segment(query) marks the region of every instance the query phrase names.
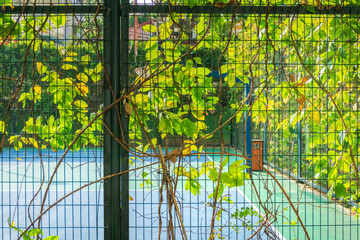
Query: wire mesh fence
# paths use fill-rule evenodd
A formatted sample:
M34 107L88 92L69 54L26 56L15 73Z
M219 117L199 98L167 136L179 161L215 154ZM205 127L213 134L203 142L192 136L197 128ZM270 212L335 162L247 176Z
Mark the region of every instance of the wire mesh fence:
M78 138L77 135L95 116L103 106L102 87L103 77L101 59L103 49L102 18L95 13L61 14L40 13L32 14L11 14L11 10L7 13L3 10L1 17L1 45L0 49L1 61L1 90L0 121L2 137L1 148L1 222L0 239L18 239L20 232L16 228L24 230L41 214L45 213L39 222L35 222L32 228L41 230L43 236L56 235L63 239L103 239L103 187L100 183L94 184L86 190L70 196L46 212L51 205L67 194L87 184L103 177L102 123L98 120ZM33 230L29 236L36 236L39 230Z
M159 1L9 2L4 0L0 15L0 73L0 131L2 135L0 154L1 219L0 236L4 239L30 238L59 239L359 239L358 205L359 187L358 159L359 93L358 67L359 7L356 2L320 1L298 3L294 1L230 1L206 2L190 1Z

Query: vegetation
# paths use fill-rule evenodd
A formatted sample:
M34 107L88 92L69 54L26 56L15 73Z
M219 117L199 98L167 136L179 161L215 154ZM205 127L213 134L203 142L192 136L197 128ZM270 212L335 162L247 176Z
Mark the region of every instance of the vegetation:
M244 185L245 180L250 178L243 160L229 163L229 153L225 151L224 128L245 118L245 112L251 112L254 130L268 133L269 161L296 173L298 169L309 179L316 179L318 184L327 189L329 198L335 196L346 201L358 201L360 197L358 158L359 152L359 97L358 40L360 35L359 20L343 15L259 15L239 15L233 14L195 15L172 12L143 27L152 37L139 43L138 55L132 54L131 59L144 64L140 73L133 73L140 66L131 67L128 92L122 92L120 104L128 117L130 143L118 138L120 144L130 152L146 155L150 152L159 158L159 168L177 181L180 177L186 179L184 189L195 195L199 194L202 187L199 178L204 176L214 182L214 190L208 197L214 209L210 240L218 234L214 228L215 216L222 213L218 207L223 202L232 201L223 194L225 189ZM8 14L0 14L1 45L0 56L6 62L0 70L2 98L0 104L1 110L0 131L2 135L0 150L7 144L18 150L26 146L31 146L39 150L47 148L76 151L86 147L102 146L102 132L110 127L103 123L103 114L113 106L103 106L97 101L103 79L107 80L107 74L101 54L103 49L97 24L87 19L85 27L77 31L85 38L69 43L62 43L46 38L46 34L66 24L66 16L28 16L17 22ZM181 164L184 157L204 153L205 141L215 135L220 135L221 159L219 163L205 161L199 169ZM180 138L179 148L161 155L158 144L168 149L168 141ZM216 129L209 129L206 123L207 114L214 111L219 112ZM23 232L10 224L12 228L21 233L25 240L43 233L37 228ZM242 218L259 214L251 209L238 209L232 218ZM31 111L27 114L19 115L16 123L10 124L10 112L15 109ZM322 2L318 1L316 5L304 5L309 13L324 10ZM304 166L297 166L294 159L298 150L303 153ZM165 173L162 188L171 189L175 187ZM206 2L190 0L186 3L191 8ZM302 137L303 145L293 144L299 133ZM223 1L218 7L228 4L240 6L241 3ZM244 87L251 84L250 94L244 97ZM143 179L149 184L148 173L144 165ZM251 4L271 4L271 2L259 0ZM327 2L331 5L339 4L338 0ZM175 199L172 207L177 208ZM214 78L215 71L220 77ZM245 152L240 157L247 158ZM301 122L302 130L297 128Z

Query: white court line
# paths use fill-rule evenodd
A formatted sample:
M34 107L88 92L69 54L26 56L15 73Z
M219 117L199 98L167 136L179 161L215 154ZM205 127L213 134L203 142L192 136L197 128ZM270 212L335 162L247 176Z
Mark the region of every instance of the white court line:
M260 211L247 197L238 187L236 187L237 191L241 194L248 203L250 203L251 207L257 212L259 213L257 214L263 215L260 212ZM282 234L273 226L271 225L273 224L270 224L270 228L275 232L280 239L285 240L287 239L285 238L284 238Z
M28 170L29 165L26 164L35 164L34 162L32 163L23 163L20 165L15 166L10 168L10 167L5 170L0 170L3 172L9 173L10 175L13 174L17 175L21 177L26 177L32 179L41 179L32 175L28 174L28 172L29 168ZM19 168L24 166L25 164L25 173L19 173L19 171L13 172L11 171L14 169ZM12 183L16 183L18 182L14 182ZM33 166L34 168L36 167L34 166Z
M8 169L2 169L1 171L5 172L6 171L10 173L12 172L9 172L13 169L21 167L24 165L26 165L26 163L21 163L23 164L12 167L6 168ZM10 164L8 165L10 166Z
M249 200L247 196L237 187L236 188L237 190L243 197L249 204L250 202L251 207L259 214L262 216L258 207L253 204L253 202ZM280 239L285 240L287 239L283 237L283 236L275 227L270 224L270 228L275 232ZM206 154L205 154L209 160L210 160L218 167L213 160L213 159Z

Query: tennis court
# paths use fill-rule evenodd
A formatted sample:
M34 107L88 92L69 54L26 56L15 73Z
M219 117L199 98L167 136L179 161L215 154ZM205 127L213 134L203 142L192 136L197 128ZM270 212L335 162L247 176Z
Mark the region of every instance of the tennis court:
M277 219L266 220L250 181L246 181L244 186L224 190L223 196L228 196L231 201L221 203L222 215L216 220L215 227L227 239L242 239L250 237L254 232L261 239L305 239L305 234L299 224L284 195L274 181L264 172L253 172L253 179L262 202L267 208L277 212ZM7 222L8 217L14 220L16 226L23 228L29 223L27 206L40 186L43 173L39 158L34 154L35 158L30 158L29 149L18 151L4 151L1 156L1 209L0 215L1 221L0 236L4 239L16 239L17 234L9 229ZM103 191L101 183L97 183L71 196L49 211L43 218L41 227L45 235L56 234L62 239L103 239ZM302 220L307 228L312 239L335 239L341 237L345 239L359 239L359 222L350 215L350 211L335 203L311 189L306 189L302 195L303 185L297 183L278 173L273 172L295 205L301 196L298 208ZM159 230L159 209L161 176L157 164L144 170L150 175L146 177L152 180L152 184L146 184L141 176L143 169L130 172L130 183L129 187L130 199L129 213L130 217L130 239L157 239ZM75 153L69 153L61 165L51 186L45 207L49 205L66 194L85 184L100 178L102 171L102 151L86 152L82 151ZM209 234L213 208L209 205L213 202L208 197L216 186L202 175L198 180L203 187L196 196L184 190L185 179L179 178L176 195L183 218L186 231L189 239L207 239ZM56 159L61 156L61 152L56 153L48 151L43 153L44 179L45 186L56 164ZM200 157L196 155L184 159L184 166L198 168L206 161L213 161L218 165L220 158L220 154L207 154ZM160 208L162 223L161 239L167 239L167 228L168 220L167 201L164 191L164 200ZM231 215L237 211L246 208L262 213L262 217L257 214L249 215L244 218L235 218ZM41 200L44 194L44 190L38 195L29 211L33 218L39 212ZM138 159L133 157L134 167L138 167L158 160L154 158ZM175 218L173 221L176 237L181 239L181 233L178 222ZM230 156L228 165L240 158ZM257 230L263 221L267 221L259 232ZM329 224L334 226L330 232L327 227ZM218 148L211 151L217 152ZM221 226L232 226L225 228ZM243 225L244 220L247 224Z

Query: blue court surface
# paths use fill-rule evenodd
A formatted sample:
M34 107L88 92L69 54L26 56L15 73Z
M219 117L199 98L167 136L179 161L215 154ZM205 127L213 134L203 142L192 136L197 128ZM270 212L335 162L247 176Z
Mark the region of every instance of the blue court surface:
M7 220L10 216L16 226L24 229L30 222L28 214L33 218L37 216L40 210L40 205L44 191L40 192L29 209L28 205L44 179L43 190L47 186L49 178L62 154L61 152L43 151L43 163L41 164L37 152L32 149L25 149L20 151L4 150L0 157L0 239L17 239L17 234L9 229ZM333 202L310 188L306 188L302 195L304 185L299 184L283 175L272 171L295 205L299 201L299 213L312 239L360 239L360 222L351 215L349 210ZM52 235L58 235L62 239L99 239L103 239L104 228L103 191L103 183L97 183L69 197L44 215L41 227L45 236ZM129 208L130 224L130 239L158 239L159 227L159 214L160 188L162 176L158 165L154 165L145 169L147 176L143 178L143 169L129 172L129 182L130 204ZM277 221L270 220L265 222L264 227L256 233L255 239L305 239L305 234L301 227L282 192L272 179L264 172L253 172L253 179L262 202L273 211L278 211ZM63 196L79 187L103 177L102 151L82 151L68 154L59 168L50 189L49 195L45 204L45 208ZM260 225L258 214L237 219L232 215L238 210L246 208L259 212L260 205L250 181L245 181L245 186L224 190L223 196L231 197L232 203L224 201L221 206L222 214L215 222L215 229L226 239L245 239L255 233ZM209 204L213 201L208 198L215 186L213 182L203 176L198 179L202 187L200 193L195 196L189 191L184 190L186 177L179 178L176 195L188 239L208 239L209 235L213 208ZM213 154L202 155L199 159L197 155L184 159L183 166L188 169L193 168L200 169L202 164L206 161L214 161L217 165L220 160L220 155ZM164 200L160 209L162 222L161 239L167 239L168 205L164 189ZM159 160L155 158L136 159L132 158L131 168L139 167ZM177 239L182 239L178 221L173 219L174 228ZM235 157L230 157L229 164L240 159ZM146 184L145 179L151 179L152 184ZM252 227L243 226L243 220ZM173 209L172 215L176 216Z
M160 196L158 191L153 191L149 192L143 191L131 191L130 195L135 199L130 205L130 233L131 239L137 239L141 240L150 239L158 239L159 229L159 204ZM258 216L250 216L241 219L237 219L231 216L237 209L246 208L251 208L255 211L259 211L243 194L240 190L232 190L225 193L229 196L232 196L233 203L224 203L221 205L222 209L221 217L215 220L215 228L220 235L226 239L247 239L257 231L261 223ZM193 239L206 240L210 237L211 222L213 209L210 205L206 204L209 200L208 196L210 192L201 191L200 195L194 196L188 192L178 191L176 197L180 203L179 207L182 215L183 222L188 239ZM284 239L280 233L268 223L258 233L254 235L254 239ZM162 221L161 239L169 239L167 229L169 216L166 198L164 194L164 200L160 209ZM177 220L172 220L175 227L175 235L176 239L183 239L180 227ZM252 228L243 227L243 221L252 224ZM175 209L172 212L173 219L175 216Z
M0 239L17 239L17 234L9 229L7 221L9 217L14 220L15 226L23 228L30 223L28 212L33 219L39 213L44 191L40 192L29 209L29 203L40 186L44 177L43 190L47 185L49 178L63 152L42 151L43 169L37 151L33 149L25 149L20 151L4 151L1 156L0 171L0 191ZM98 183L72 195L52 209L43 217L41 227L45 236L52 235L58 235L62 239L102 239L104 223L103 218L103 189L102 184ZM159 205L160 195L158 191L161 179L156 166L146 169L153 183L149 186L141 187L142 178L138 176L144 171L142 170L131 172L129 189L131 199L129 208L130 222L130 239L157 239L159 228ZM50 189L45 208L71 191L79 187L102 177L102 151L81 151L68 154L58 170ZM189 239L207 239L209 235L213 208L208 203L210 194L214 186L203 178L199 181L205 186L197 196L183 190L183 181L180 181L176 195L186 231ZM242 225L244 220L238 220L230 216L238 209L255 207L238 188L225 193L233 200L234 204L226 202L222 204L223 211L221 217L215 221L215 230L221 229L222 235L228 239L243 239L252 235L260 225L258 216L250 216L245 220L251 222L251 228ZM199 167L203 162L213 160L208 156L203 155L190 157L184 160L184 167ZM165 195L161 208L162 228L161 239L167 239L166 229L168 222L167 200ZM138 159L131 156L133 163L132 167L136 167L159 160L155 158L148 158ZM174 218L175 234L180 240L181 236L178 222ZM276 236L282 236L273 228L271 228ZM257 233L264 239L264 230ZM219 157L214 155L214 161L217 162ZM224 227L231 224L232 228Z
M60 236L60 239L103 239L103 191L82 191L71 196L55 207L47 214L43 217L41 227L46 236L50 234ZM159 192L155 190L150 192L142 191L130 191L130 195L134 200L130 202L129 210L130 216L130 239L158 239L159 227ZM194 196L188 193L182 191L178 191L176 196L180 202L180 206L182 216L188 239L208 239L210 231L210 227L213 208L206 204L208 194L203 191L199 196ZM222 205L223 210L221 218L215 222L215 226L218 231L222 226L228 226L231 224L232 228L224 227L221 232L224 239L244 239L250 237L257 229L259 225L259 217L255 216L251 216L245 219L238 220L231 218L231 214L235 212L237 208L255 207L243 195L240 191L231 191L227 194L233 194L234 204L230 204L226 203ZM1 201L2 207L1 216L10 216L15 217L16 223L23 227L30 222L27 217L28 206L24 203L31 201L32 195L25 192L21 197L17 207L7 201ZM162 226L161 239L168 239L166 229L168 222L168 214L166 196L161 207ZM17 239L17 235L7 227L5 222L0 231L1 239ZM64 191L50 192L48 204L54 202L60 197L64 195ZM174 220L176 239L182 239L179 226L176 220ZM17 192L3 192L4 199L6 199L5 194L11 199L17 199ZM266 230L274 235L279 237L275 239L283 239L280 233L272 227ZM38 213L40 209L40 202L36 200L35 207L30 208L31 213ZM244 220L252 222L253 226L251 230L246 228L242 224ZM264 239L271 239L261 230L257 235Z

